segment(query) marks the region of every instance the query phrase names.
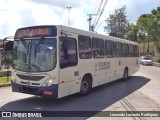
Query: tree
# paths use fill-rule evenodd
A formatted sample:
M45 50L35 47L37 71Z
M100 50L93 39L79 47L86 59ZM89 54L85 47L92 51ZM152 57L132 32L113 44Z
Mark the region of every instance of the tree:
M154 42L159 53L160 53L160 7L157 7L157 9L153 9L152 12L152 13L154 17L154 25L155 29L154 27L155 30L151 32L153 33L152 40L154 40Z
M157 7L157 9L154 9L151 11L153 15L155 15L160 14L160 7Z
M118 35L118 37L124 38L124 33L125 35L126 31L127 33L130 27L129 22L126 18L126 14L125 9L126 11L126 6L121 7L123 8L115 9L115 11L111 14L110 14L106 21L106 25L107 24L104 28L104 30L111 34L113 33Z
M139 26L139 30L143 32L143 34L144 32L146 36L148 40L147 39L148 43L148 48L147 52L149 55L149 43L151 40L154 41L155 44L157 48L160 48L160 40L159 42L160 36L160 23L159 25L160 17L160 7L159 7L156 9L152 10L152 13L150 14L144 14L139 17L137 23L138 28Z
M145 52L145 48L146 44L145 46L146 42L146 36L144 32L140 31L139 30L137 37L138 37L138 41L139 43L143 43L143 51L142 55L143 55L147 54Z
M126 38L124 39L126 39L137 42L138 40L138 35L137 37L138 33L139 30L137 25L131 24L130 27L129 31L126 33L124 37Z

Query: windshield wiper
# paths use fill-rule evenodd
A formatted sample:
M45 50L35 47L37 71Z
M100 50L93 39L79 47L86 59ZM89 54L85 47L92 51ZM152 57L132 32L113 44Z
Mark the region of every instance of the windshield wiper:
M41 38L35 48L35 60L37 55L37 50L40 44L43 44L45 39L46 38L42 37Z
M27 48L27 54L28 56L29 52L30 43L29 41Z
M24 47L27 48L26 43L26 41L22 38L20 38L20 40Z

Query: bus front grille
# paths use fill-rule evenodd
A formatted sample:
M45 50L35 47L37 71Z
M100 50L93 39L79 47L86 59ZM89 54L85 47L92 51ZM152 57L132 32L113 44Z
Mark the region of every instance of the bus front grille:
M16 74L20 79L27 80L38 81L44 78L46 76L30 76L26 75Z
M21 81L20 83L23 84L27 85L31 85L40 86L40 83L30 83Z

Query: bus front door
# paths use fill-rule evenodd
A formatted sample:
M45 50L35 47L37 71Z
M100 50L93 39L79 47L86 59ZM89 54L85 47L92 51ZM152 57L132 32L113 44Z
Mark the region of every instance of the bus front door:
M60 49L59 48L60 56L60 64L59 81L59 97L61 97L69 95L75 93L79 91L79 84L81 84L77 81L79 81L79 74L78 67L77 48L77 42L75 38L65 37L60 37L60 41L59 45Z

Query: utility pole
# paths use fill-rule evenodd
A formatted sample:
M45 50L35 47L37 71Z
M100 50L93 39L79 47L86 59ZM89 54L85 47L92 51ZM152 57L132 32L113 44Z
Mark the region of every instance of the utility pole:
M68 27L69 25L70 13L70 9L73 7L66 7L68 10Z
M91 26L92 15L93 16L97 14L86 14L90 16L89 17L87 21L89 21L89 31L94 31L94 25Z

